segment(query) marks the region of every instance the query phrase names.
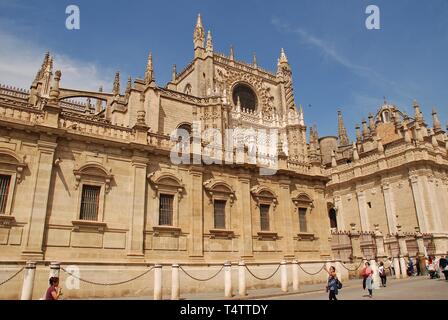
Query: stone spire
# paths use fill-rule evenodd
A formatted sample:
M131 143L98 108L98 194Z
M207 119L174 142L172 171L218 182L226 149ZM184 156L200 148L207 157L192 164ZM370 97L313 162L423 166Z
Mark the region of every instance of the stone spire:
M355 162L359 161L360 158L359 155L357 147L355 143L353 143L353 158Z
M370 114L369 112L369 117L368 115L369 121L369 128L372 133L375 133L376 131L376 126L375 122L374 117L371 112Z
M147 64L145 72L145 76L144 80L146 85L153 81L153 62L152 53L149 53L148 57Z
M406 122L408 121L404 122L403 126L404 132L404 139L406 143L411 143L412 141L412 139L410 131L408 126L408 122Z
M305 126L304 113L303 108L300 104L299 111L299 124L303 126Z
M284 49L282 47L280 57L278 60L277 78L282 81L284 86L285 90L286 105L284 111L286 113L291 109L295 110L296 108L294 94L292 75L291 69L286 56Z
M234 61L235 57L234 53L234 49L233 44L230 48L230 60Z
M432 111L433 125L434 131L436 134L440 132L441 130L441 123L438 117L437 112L435 108L434 107Z
M281 50L280 61L279 59L280 64L289 64L288 61L287 57L285 53L284 48L282 48Z
M53 81L50 92L50 101L55 102L57 102L60 93L59 86L60 81L61 77L61 70L60 72L59 70L55 72L54 80Z
M362 131L363 137L365 140L369 138L370 133L368 128L367 126L367 122L365 118L363 118L362 123Z
M50 53L48 52L46 52L43 62L35 77L34 82L37 82L41 80L43 76L46 69L47 69L47 65L49 64L50 60Z
M255 51L253 54L253 67L256 68L257 68L257 59Z
M362 139L362 135L360 126L358 125L360 124L356 124L355 131L356 129L356 135L357 143L361 143Z
M202 49L204 48L205 34L204 28L202 22L202 18L200 14L198 14L198 16L196 24L194 31L193 39L194 41L194 45L195 53L197 49Z
M129 97L132 87L132 79L130 75L128 78L127 85L125 93L127 97Z
M207 54L213 54L213 43L211 31L208 31L206 45L206 50Z
M414 99L413 106L415 110L415 120L420 123L424 122L423 121L423 116L420 110L420 107L417 101L415 100Z
M341 146L345 146L350 144L350 142L347 133L346 127L345 127L343 118L342 113L341 111L338 111L338 132L339 142Z
M416 121L415 126L415 132L416 140L419 142L423 142L424 140L421 130L422 130L420 125L418 121Z
M95 109L96 113L98 113L102 111L102 101L98 99L96 101L96 105ZM101 93L103 92L103 88L101 85L99 88L99 92Z
M120 73L118 72L116 72L114 81L113 86L113 92L114 96L116 96L120 95Z
M172 68L172 77L171 81L173 84L176 80L177 76L177 67L175 63Z
M333 168L337 167L337 163L335 151L333 149L331 152L331 165Z

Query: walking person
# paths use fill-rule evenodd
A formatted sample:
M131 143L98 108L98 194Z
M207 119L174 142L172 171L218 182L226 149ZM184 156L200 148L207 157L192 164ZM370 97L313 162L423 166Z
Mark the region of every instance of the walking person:
M379 271L379 275L381 279L382 285L384 287L386 287L387 277L385 267L383 262L380 262L380 265L378 271Z
M448 281L448 256L444 257L446 258L442 257L439 261L439 264L441 272L444 274L446 280Z
M62 295L62 288L59 287L59 278L57 277L51 277L49 280L50 287L47 289L46 293L45 300L59 300L59 299Z
M373 271L371 267L369 262L367 262L366 261L365 266L362 271L363 283L363 288L364 290L367 289L369 293L369 298L372 298L373 294Z
M419 256L417 254L416 259L416 264L417 276L421 276L422 274L420 264L421 264L421 260Z
M342 286L336 274L336 271L334 266L330 266L330 270L326 270L329 275L329 276L326 289L329 294L329 300L338 300L336 296L338 295L338 290L343 287Z
M386 267L390 270L390 274L391 276L395 276L395 271L394 267L393 262L390 257L386 260L387 265Z

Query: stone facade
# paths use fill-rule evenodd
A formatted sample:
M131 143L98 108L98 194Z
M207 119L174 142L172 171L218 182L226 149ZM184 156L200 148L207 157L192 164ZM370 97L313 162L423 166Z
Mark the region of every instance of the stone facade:
M200 16L194 31L194 60L179 74L174 67L172 80L164 88L156 85L152 58L149 54L143 79L129 80L124 93L120 88L120 74L116 75L112 92L84 91L61 87L61 71L53 72L53 59L48 53L29 91L0 86L0 175L4 184L0 221L1 265L10 265L32 260L44 265L52 261L106 271L117 266L131 275L139 265L177 263L198 267L242 260L252 264L269 265L296 259L313 267L319 263L333 260L330 211L335 208L338 231L354 231L352 223L362 232L373 231L376 224L383 234L395 234L400 224L406 232L414 232L417 226L424 233L434 233L438 254L446 253L448 226L447 156L446 135L436 123L429 134L424 119L404 117L404 121L397 119L398 110L386 104L353 147L347 137L339 138L345 145L319 138L315 127L308 144L303 111L295 105L290 64L282 49L276 74L263 70L254 61L250 64L235 60L233 47L229 56L214 52L211 32L206 37ZM259 169L264 166L261 160L248 161L248 148L244 149L243 162L238 164L174 164L169 155L177 143L169 135L180 127L191 132L195 125L205 129L236 129L238 139L246 141L248 137L237 133L242 128L277 130L279 142L274 146L279 155L276 175L262 175ZM190 150L191 159L199 155L206 146L199 144L199 149ZM380 120L388 109L395 122ZM217 203L222 203L220 223L217 228ZM341 114L339 135L346 135ZM114 294L126 294L128 289L120 289ZM101 278L112 273L107 272L94 277ZM268 211L262 218L261 207ZM187 290L198 290L193 284Z

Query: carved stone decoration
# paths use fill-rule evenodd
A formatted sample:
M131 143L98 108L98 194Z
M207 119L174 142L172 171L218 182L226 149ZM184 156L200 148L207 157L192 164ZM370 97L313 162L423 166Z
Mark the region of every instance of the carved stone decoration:
M105 168L103 165L95 162L91 162L83 165L73 171L75 178L75 190L77 190L82 180L88 177L92 177L98 179L102 182L104 182L105 192L109 193L111 186L111 181L113 180L113 176L111 172L113 170Z
M11 167L11 169L16 171L16 180L19 185L22 182L23 178L24 171L28 166L26 155L21 158L14 152L8 149L2 148L0 148L0 163L7 166Z
M216 179L210 179L203 183L203 185L205 189L209 195L210 204L212 204L215 196L219 195L227 197L229 200L230 205L233 206L234 201L236 192L235 191L229 184L222 180Z
M257 203L257 207L259 207L261 203L272 204L275 210L278 204L278 197L275 193L274 191L267 187L259 185L252 188L251 191L252 196L253 196Z
M180 201L183 197L183 193L185 189L185 185L183 184L182 180L173 174L168 172L157 171L152 173L148 174L147 178L151 183L156 192L153 196L154 199L157 198L158 194L161 190L168 190L172 191L178 195Z
M228 101L232 101L232 89L237 83L244 82L248 84L255 90L258 100L258 108L264 113L266 112L271 115L275 114L274 99L269 87L263 82L262 78L256 75L229 68L219 67L215 67L215 83L221 88L221 90L226 92L228 96L226 97Z

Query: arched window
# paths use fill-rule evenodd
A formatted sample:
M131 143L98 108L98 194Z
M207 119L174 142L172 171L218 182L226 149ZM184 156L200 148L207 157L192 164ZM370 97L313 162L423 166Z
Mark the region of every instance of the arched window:
M272 230L274 225L273 221L274 217L274 212L277 205L277 197L275 193L270 188L263 186L257 186L253 188L252 187L251 192L256 204L256 206L259 212L259 229L258 236L260 240L263 239L268 238L272 240L277 240L277 233Z
M78 192L78 206L74 215L74 219L73 223L77 229L86 224L87 221L89 225L95 226L102 230L105 226L104 219L104 210L106 195L109 193L113 176L110 169L108 169L97 163L86 163L79 168L74 170L73 172L75 176L75 188Z
M212 221L208 218L206 224L209 226L211 238L222 237L230 239L234 237L234 233L231 229L231 208L233 204L235 196L235 192L231 186L224 181L214 179L210 179L204 183L204 187L209 197L210 201L209 211L212 210L212 214L207 217L212 217Z
M309 217L308 217L314 207L313 202L309 196L307 194L303 193L299 193L298 195L292 198L293 202L295 205L297 209L299 229L299 234L305 234L312 233L312 232L309 227Z
M188 95L191 95L192 93L192 87L190 83L187 83L187 84L184 89L184 93Z
M257 107L257 97L253 89L248 85L241 83L239 83L234 87L232 96L233 98L234 105L236 106L238 102L238 98L239 98L241 106L241 108L246 109L253 111L255 111Z
M331 229L336 229L336 232L338 227L337 224L336 210L333 208L332 208L329 210L329 214L330 224Z
M390 118L390 112L387 110L382 113L383 122L385 123L389 123L391 119Z

